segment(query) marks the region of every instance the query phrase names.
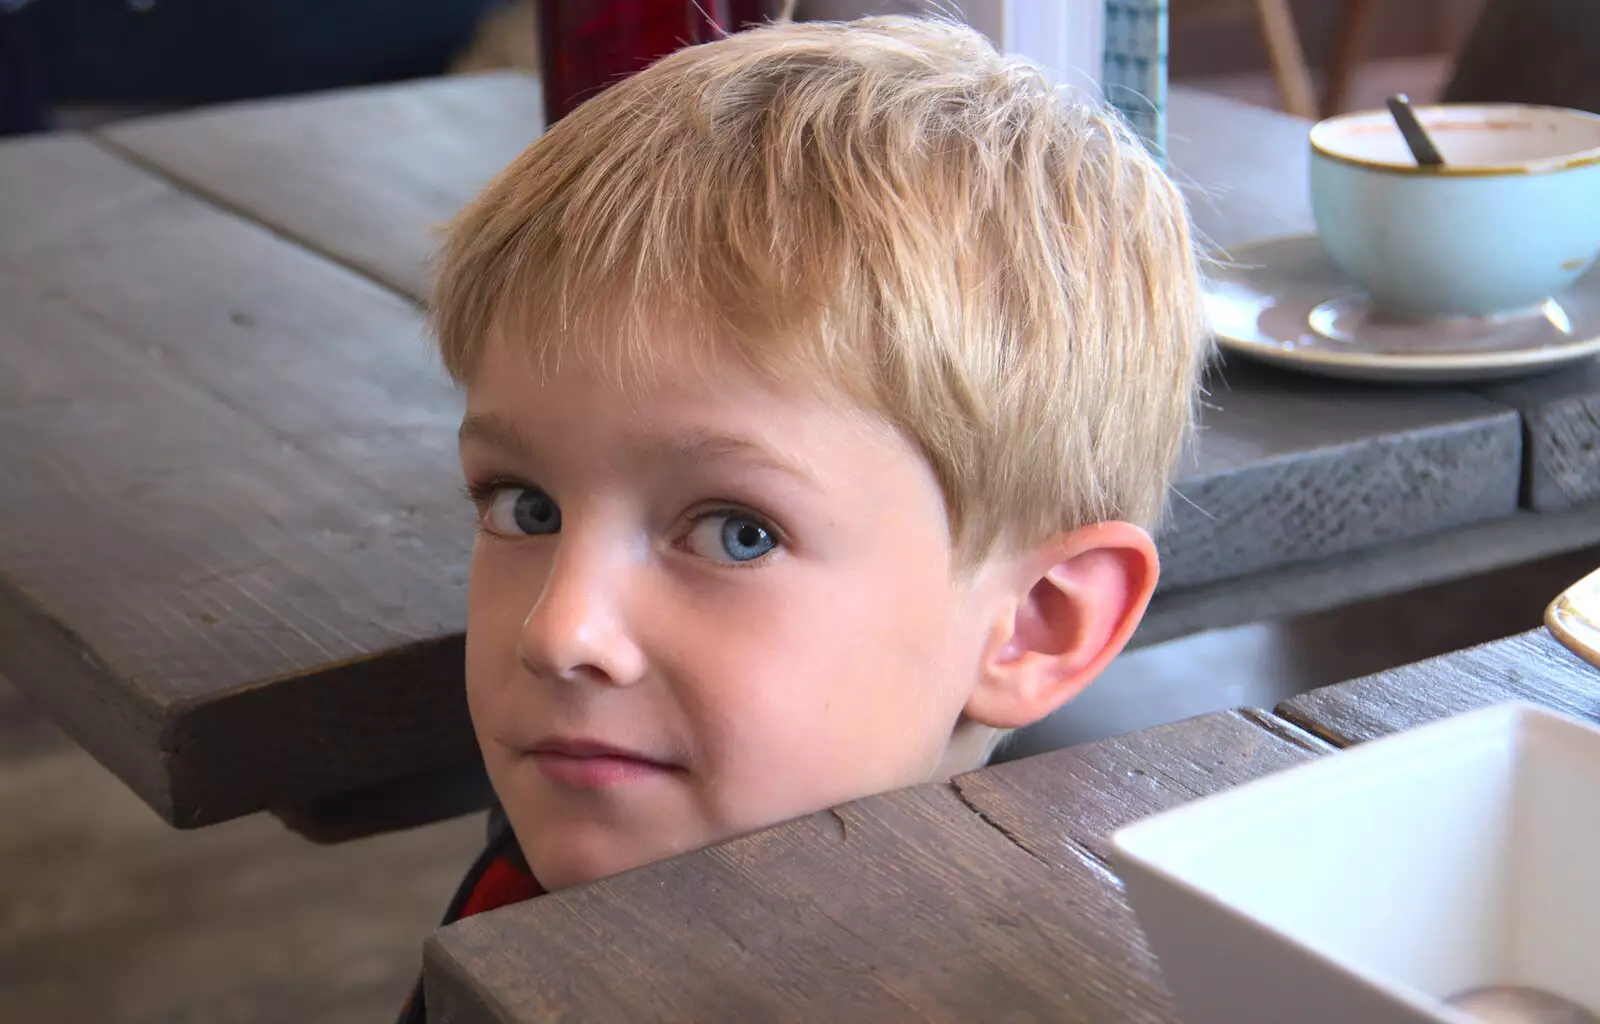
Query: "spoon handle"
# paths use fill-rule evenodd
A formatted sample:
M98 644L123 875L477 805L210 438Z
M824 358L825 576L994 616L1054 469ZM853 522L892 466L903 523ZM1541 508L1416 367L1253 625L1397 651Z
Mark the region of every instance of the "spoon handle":
M1421 125L1405 93L1388 97L1387 106L1418 166L1442 166L1444 160Z

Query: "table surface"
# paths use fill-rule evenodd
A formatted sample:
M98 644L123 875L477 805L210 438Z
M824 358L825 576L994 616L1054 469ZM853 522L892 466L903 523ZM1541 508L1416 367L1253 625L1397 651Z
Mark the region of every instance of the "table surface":
M168 820L187 827L473 764L459 676L470 516L457 494L453 433L461 402L435 364L420 311L431 232L538 131L539 92L532 79L499 73L242 104L0 145L0 480L0 669ZM1262 615L1396 589L1599 540L1600 449L1600 370L1593 368L1483 390L1386 388L1319 381L1229 362L1213 378L1198 454L1178 485L1162 543L1163 587L1141 640ZM1218 246L1306 228L1304 122L1214 97L1174 90L1170 131L1174 173L1191 186L1198 226Z
M690 1021L1015 1020L1177 1022L1178 1014L1107 857L1110 833L1144 816L1363 741L1481 706L1519 698L1600 724L1600 674L1540 630L1369 678L1316 690L1268 711L1220 712L860 801L608 880L471 918L437 932L428 942L424 965L430 1011L459 1024L567 1019Z

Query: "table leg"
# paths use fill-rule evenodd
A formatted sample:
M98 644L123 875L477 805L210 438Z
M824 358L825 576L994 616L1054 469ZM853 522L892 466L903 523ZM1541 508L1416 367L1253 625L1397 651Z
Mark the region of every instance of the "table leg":
M1330 117L1340 112L1347 102L1350 87L1359 66L1377 4L1374 0L1344 0L1336 33L1334 48L1326 73L1319 116Z
M430 773L381 783L348 792L320 797L302 805L276 808L271 812L291 830L317 844L341 843L414 827L485 810L494 802L494 795L481 762L475 761L450 771Z
M1260 30L1284 108L1288 113L1314 120L1317 115L1313 86L1300 41L1287 0L1255 0Z

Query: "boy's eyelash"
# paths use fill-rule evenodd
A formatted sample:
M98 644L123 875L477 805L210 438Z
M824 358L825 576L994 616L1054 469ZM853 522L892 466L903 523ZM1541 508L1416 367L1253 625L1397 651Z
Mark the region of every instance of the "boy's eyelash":
M474 505L481 507L487 505L497 491L507 488L529 488L528 484L506 477L491 477L478 480L468 481L461 489L462 496Z
M462 497L480 510L485 509L497 492L507 488L538 489L524 481L504 476L497 476L468 481L461 486ZM695 513L689 517L691 526L712 517L727 517L747 519L759 525L766 530L781 544L785 543L785 534L769 517L743 506L726 505L711 507Z
M780 543L784 542L785 536L782 530L768 517L745 507L735 506L712 507L696 513L690 517L691 525L696 525L707 518L724 517L746 519L755 523L767 531Z

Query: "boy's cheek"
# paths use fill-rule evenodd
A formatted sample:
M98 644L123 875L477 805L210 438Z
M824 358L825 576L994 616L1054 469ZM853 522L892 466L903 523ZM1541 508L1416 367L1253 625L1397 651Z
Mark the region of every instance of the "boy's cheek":
M514 653L517 632L536 601L543 584L544 560L535 556L536 552L514 550L514 544L480 536L475 547L469 576L468 597L468 647L509 646Z
M494 708L496 701L518 669L518 636L523 615L516 603L479 575L475 568L469 598L465 651L465 679L469 713L477 730L482 733L483 725L496 714Z

